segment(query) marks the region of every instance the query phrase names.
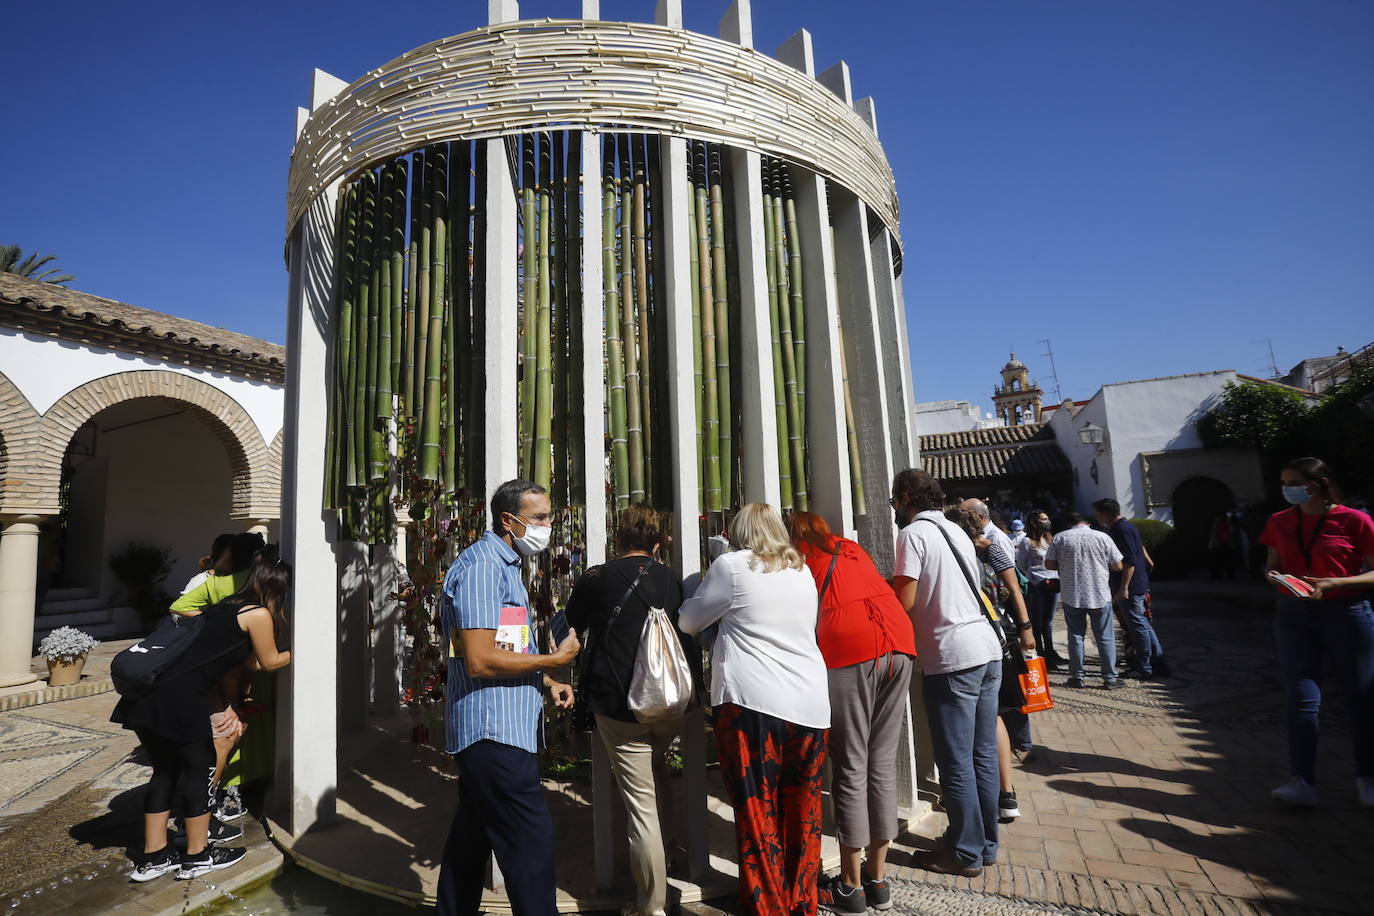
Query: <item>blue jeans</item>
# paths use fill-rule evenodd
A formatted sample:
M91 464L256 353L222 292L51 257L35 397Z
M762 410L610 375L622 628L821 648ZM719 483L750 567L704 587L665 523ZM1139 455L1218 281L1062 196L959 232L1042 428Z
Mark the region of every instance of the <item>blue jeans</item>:
M1091 617L1094 641L1099 653L1104 681L1110 683L1116 681L1114 632L1112 608L1110 604L1099 608L1075 608L1067 604L1062 605L1069 636L1069 665L1071 677L1083 679L1085 675L1084 660L1084 640L1088 618Z
M999 780L996 727L1002 666L1000 659L968 669L924 678L924 699L940 781L942 802L950 821L946 837L956 859L964 866L991 865L997 860Z
M1144 674L1151 674L1153 657L1163 655L1163 651L1153 627L1145 612L1145 595L1129 595L1121 606L1128 624L1128 636L1135 651L1135 664Z
M1281 596L1277 598L1276 633L1279 662L1284 683L1291 773L1314 783L1323 668L1327 666L1340 686L1349 716L1357 777L1374 777L1374 611L1364 597L1313 601Z

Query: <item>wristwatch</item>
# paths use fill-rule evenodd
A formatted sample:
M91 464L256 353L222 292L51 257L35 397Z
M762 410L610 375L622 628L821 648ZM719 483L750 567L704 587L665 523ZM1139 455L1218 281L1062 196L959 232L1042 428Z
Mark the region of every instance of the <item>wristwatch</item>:
M1027 621L1025 622L1021 622L1017 624L1017 629L1022 631L1031 629L1033 625L1031 622Z

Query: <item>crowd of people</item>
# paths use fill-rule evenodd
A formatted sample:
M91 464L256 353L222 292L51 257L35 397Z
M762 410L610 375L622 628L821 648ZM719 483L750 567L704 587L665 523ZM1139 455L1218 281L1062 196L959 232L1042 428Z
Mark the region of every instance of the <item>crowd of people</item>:
M487 859L496 856L514 912L522 916L555 913L555 839L538 768L546 705L578 710L606 749L628 822L634 914L661 916L668 908L667 856L657 766L684 723L683 682L694 703L708 707L721 775L734 811L741 914L854 913L892 907L886 859L898 831L897 764L910 681L918 677L948 828L921 868L972 877L999 860L999 827L1018 818L1014 763L1036 753L1020 675L1037 655L1052 669L1067 669L1067 688L1087 688L1084 640L1091 624L1102 687L1171 674L1150 610L1150 553L1112 498L1094 503L1094 518L1067 512L1056 532L1049 511L1030 509L1004 528L983 499L948 499L939 481L917 468L895 475L889 502L897 527L894 570L887 579L860 545L830 530L821 516L754 503L743 507L715 539L711 566L692 593L659 557L669 540L653 507L635 503L617 513L614 558L582 574L552 626L551 649L542 652L521 562L549 547L554 509L544 488L523 479L501 484L489 501L491 528L459 554L444 579L440 621L448 653L445 748L459 771L457 808L442 857L437 893L440 914L478 913ZM154 764L145 804L144 850L135 857L135 881L174 871L186 878L234 863L243 851L226 846L220 778L254 671L279 669L291 660L281 643L290 570L272 549L238 536L215 544L204 581L192 583L171 611L204 618L196 640L147 691L122 698L113 718L135 730ZM1316 805L1315 750L1323 668L1332 668L1350 709L1360 805L1374 806L1374 617L1366 591L1374 585L1374 525L1368 514L1342 507L1329 469L1317 459L1300 459L1283 469L1283 494L1293 508L1272 515L1262 536L1272 577L1292 576L1309 591L1305 599L1280 591L1275 625L1289 721L1291 776L1273 795L1293 805ZM827 759L841 859L836 875L821 873L822 779ZM177 855L168 842L168 818L175 804L182 816L185 850ZM1057 653L1052 623L1058 607L1067 625L1067 658ZM1125 633L1129 663L1117 668L1116 625ZM668 640L648 641L665 615L675 628ZM570 667L581 656L575 697ZM700 666L709 657L709 689Z

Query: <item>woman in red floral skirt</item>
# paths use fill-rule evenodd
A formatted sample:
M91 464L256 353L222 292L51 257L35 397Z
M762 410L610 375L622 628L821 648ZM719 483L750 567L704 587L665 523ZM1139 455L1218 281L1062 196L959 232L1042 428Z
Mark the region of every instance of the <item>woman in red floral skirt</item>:
M679 626L690 635L719 624L712 650L711 702L715 709L714 728L721 771L734 808L739 862L739 913L766 916L810 916L817 911L821 831L821 779L830 714L825 663L816 643L817 592L814 580L791 542L776 509L765 504L744 507L729 527L733 549L715 560L696 594L682 605Z

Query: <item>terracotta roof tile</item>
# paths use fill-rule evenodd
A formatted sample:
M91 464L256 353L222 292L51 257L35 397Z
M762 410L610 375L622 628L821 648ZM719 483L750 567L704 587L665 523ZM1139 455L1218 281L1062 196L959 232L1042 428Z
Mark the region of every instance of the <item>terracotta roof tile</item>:
M927 472L942 480L982 479L1016 475L1067 474L1072 470L1067 459L1057 444L1053 431L1043 423L1010 427L1000 427L920 436L920 448L923 466Z
M215 363L239 364L280 381L284 374L286 351L281 345L220 328L6 273L0 273L0 315L23 322L25 315L63 326L88 325L113 338L127 340L127 346L137 348L155 346L160 350L172 349L193 359L197 357Z

